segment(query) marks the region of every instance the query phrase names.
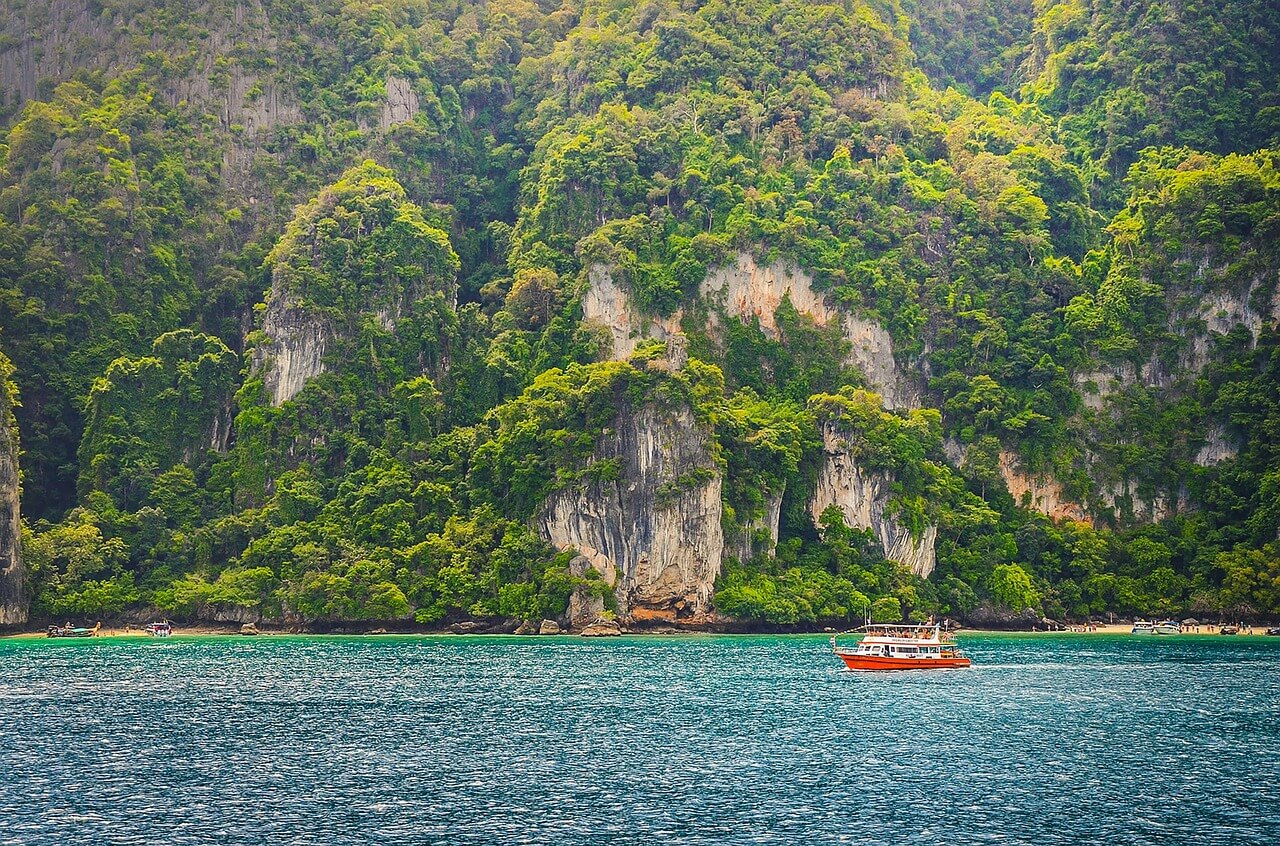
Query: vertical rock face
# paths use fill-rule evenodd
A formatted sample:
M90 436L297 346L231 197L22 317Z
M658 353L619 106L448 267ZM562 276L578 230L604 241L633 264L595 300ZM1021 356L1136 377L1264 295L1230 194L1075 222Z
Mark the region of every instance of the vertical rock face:
M638 612L660 617L686 617L708 611L714 583L720 571L724 545L721 496L722 480L711 453L711 434L695 420L689 409L661 410L651 405L629 409L624 403L613 430L604 433L597 444L594 462L612 462L617 468L616 479L588 481L550 496L537 520L540 533L559 549L573 548L614 587L622 613L634 616Z
M397 125L411 121L420 110L419 100L409 80L392 75L387 78L387 98L383 105L380 121L381 130L385 131Z
M816 526L824 510L833 505L840 507L847 525L860 529L870 529L880 542L886 558L900 562L922 577L927 577L936 565L936 525L929 524L919 537L914 537L906 527L900 526L893 516L885 514L893 479L882 473L865 471L855 463L844 445L842 435L829 425L824 428L824 456L810 510Z
M8 360L0 354L0 626L14 626L27 622L28 610L25 592L25 572L21 555L21 535L19 506L18 435L12 409L13 398L9 378L12 368Z
M1194 461L1199 466L1208 467L1235 457L1239 450L1239 446L1228 435L1224 427L1220 423L1210 427L1204 434L1204 443L1195 456Z
M570 597L568 609L569 625L575 629L581 629L601 620L605 605L602 597L592 592L587 586L580 585L575 587ZM569 570L572 576L583 577L590 569L596 569L610 588L615 588L618 579L616 567L610 566L598 566L581 554L576 556L570 561Z
M583 321L602 327L607 332L612 344L610 357L616 360L627 360L641 341L648 339L666 340L679 330L679 317L653 319L640 314L631 304L627 293L615 280L607 267L597 264L590 268L588 274L589 284L582 298Z
M761 330L771 337L778 337L776 313L785 298L798 310L821 325L839 324L851 346L848 361L864 374L871 389L880 394L886 408L919 407L919 387L899 370L895 359L892 340L887 330L875 322L849 314L827 304L825 297L813 289L811 277L780 262L761 267L749 253L740 253L732 264L711 270L700 287L700 297L717 307L710 312L712 337L721 337L716 310L743 320L758 318ZM666 340L679 331L681 312L664 319L642 315L631 305L628 295L605 266L596 265L589 269L588 286L582 297L583 320L606 329L612 341L612 358L622 361L630 356L639 342L648 339Z
M1007 450L1001 450L999 458L999 470L1015 502L1041 512L1057 520L1066 519L1084 521L1088 519L1083 507L1067 498L1060 481L1050 475L1032 475L1022 469L1013 453Z
M325 371L324 356L333 338L333 333L328 321L322 316L304 309L292 303L277 290L272 290L262 328L269 341L255 352L255 369L261 368L265 388L272 404L278 406L292 399L302 388L307 380Z
M775 556L778 541L782 502L784 492L780 490L766 494L764 514L758 519L749 520L729 545L727 551L737 557L740 562L747 561L756 555Z
M759 265L749 253L740 253L733 264L712 270L703 282L701 292L705 298L722 306L726 314L744 319L758 317L762 331L775 337L778 333L775 315L784 298L789 299L796 310L823 325L840 324L851 346L848 360L863 373L872 389L881 395L886 408L916 407L920 403L918 394L898 370L890 334L878 323L848 314L828 304L824 295L815 291L810 276L779 261L766 266Z

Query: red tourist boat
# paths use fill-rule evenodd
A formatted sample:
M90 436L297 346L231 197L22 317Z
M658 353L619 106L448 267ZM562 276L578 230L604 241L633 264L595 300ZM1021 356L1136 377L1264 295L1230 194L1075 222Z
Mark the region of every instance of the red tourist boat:
M959 651L950 633L944 633L938 625L870 625L831 637L833 652L852 670L891 670L968 667L972 662ZM839 644L839 637L863 635L857 643L846 645Z

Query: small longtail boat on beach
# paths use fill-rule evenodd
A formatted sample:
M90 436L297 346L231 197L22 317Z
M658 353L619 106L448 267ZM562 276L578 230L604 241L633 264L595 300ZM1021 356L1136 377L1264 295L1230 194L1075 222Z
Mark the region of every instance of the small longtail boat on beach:
M958 649L951 634L943 631L938 624L926 625L869 625L833 636L831 642L833 652L852 670L892 670L970 667L971 661ZM839 637L863 635L856 644L841 645Z
M74 627L69 624L63 625L52 625L47 628L47 638L54 638L77 637L91 637L95 636L102 626L100 622L93 628Z

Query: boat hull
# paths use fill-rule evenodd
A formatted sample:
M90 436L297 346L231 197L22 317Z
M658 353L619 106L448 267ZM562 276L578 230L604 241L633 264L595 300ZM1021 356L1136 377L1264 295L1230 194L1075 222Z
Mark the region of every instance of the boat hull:
M912 658L837 653L850 670L903 670L926 669L959 668L969 667L972 663L968 657Z

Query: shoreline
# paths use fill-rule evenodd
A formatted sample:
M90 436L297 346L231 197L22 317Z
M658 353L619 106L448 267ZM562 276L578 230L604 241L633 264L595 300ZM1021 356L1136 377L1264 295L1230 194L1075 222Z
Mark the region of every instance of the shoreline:
M553 640L566 637L582 638L578 632L564 631L554 635L473 632L467 633L452 632L448 629L395 631L380 628L363 631L293 631L281 629L264 628L254 635L243 635L237 626L223 626L207 624L195 624L188 626L175 626L172 638L202 638L225 637L247 639L281 637L512 637ZM955 633L960 636L1059 637L1067 636L1130 635L1131 623L1101 625L1090 631L959 628ZM654 629L622 630L621 636L632 637L711 636L831 636L835 631L728 631L708 628ZM0 640L53 640L79 642L97 639L126 640L164 640L149 635L139 627L131 625L127 627L105 626L93 637L77 638L48 638L45 629L0 632ZM1200 630L1171 635L1132 636L1139 640L1167 640L1173 638L1225 637L1208 626L1200 626ZM1266 637L1266 626L1255 626L1251 634L1245 630L1227 637Z

